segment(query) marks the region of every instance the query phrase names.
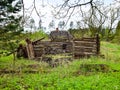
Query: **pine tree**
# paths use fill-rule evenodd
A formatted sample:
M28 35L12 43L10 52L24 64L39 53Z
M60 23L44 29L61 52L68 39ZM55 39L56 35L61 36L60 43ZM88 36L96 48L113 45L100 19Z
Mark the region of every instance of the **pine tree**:
M0 43L1 41L3 45L7 45L1 48L12 50L14 49L15 45L14 45L16 41L16 36L17 38L19 34L20 35L23 30L22 25L21 27L21 22L22 16L19 15L20 10L21 12L22 5L21 0L0 0Z

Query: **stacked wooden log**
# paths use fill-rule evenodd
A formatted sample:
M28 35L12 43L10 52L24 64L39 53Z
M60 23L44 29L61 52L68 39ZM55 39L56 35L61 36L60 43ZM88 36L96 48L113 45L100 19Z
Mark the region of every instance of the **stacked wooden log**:
M74 50L72 50L73 45L72 44L74 43L70 42L56 42L46 41L42 41L34 45L33 46L36 57L39 56L41 56L42 53L47 54L57 54L66 53L70 53Z
M74 46L73 54L75 58L88 57L98 55L100 54L100 42L98 34L95 38L89 38L75 39L73 42L74 44L73 48Z

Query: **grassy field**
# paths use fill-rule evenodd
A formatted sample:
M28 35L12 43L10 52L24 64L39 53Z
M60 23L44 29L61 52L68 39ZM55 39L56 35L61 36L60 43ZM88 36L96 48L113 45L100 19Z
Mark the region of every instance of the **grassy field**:
M0 57L0 70L3 71L9 71L13 70L17 72L17 73L11 72L13 73L6 72L0 73L0 90L120 90L120 45L108 43L109 42L101 42L101 54L105 56L99 57L93 57L74 60L73 61L68 63L61 66L61 65L57 67L51 68L47 63L43 62L30 60L26 60L22 58L14 62L12 56L4 57ZM89 65L87 64L91 65L100 64L108 66L106 70L108 71L100 71L94 70L90 71L85 68L81 68L81 65ZM34 71L32 72L26 72L28 71Z

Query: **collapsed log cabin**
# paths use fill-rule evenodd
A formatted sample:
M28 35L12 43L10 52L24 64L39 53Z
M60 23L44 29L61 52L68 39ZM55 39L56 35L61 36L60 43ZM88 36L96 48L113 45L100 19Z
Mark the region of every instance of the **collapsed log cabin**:
M59 31L57 28L56 30L51 32L49 36L50 38L50 40L48 41L42 41L44 38L34 41L31 41L28 39L26 39L27 46L26 44L27 55L29 59L34 59L42 57L45 55L49 55L53 54L51 55L66 53L70 53L71 56L72 54L74 58L78 58L85 57L95 56L100 54L100 39L97 33L96 37L92 38L85 38L77 39L73 39L72 35L67 31ZM24 55L23 56L24 58Z

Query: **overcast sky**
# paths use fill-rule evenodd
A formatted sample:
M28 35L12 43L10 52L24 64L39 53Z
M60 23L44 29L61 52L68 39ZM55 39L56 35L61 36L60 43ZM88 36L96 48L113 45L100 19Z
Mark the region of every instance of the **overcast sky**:
M50 13L53 11L53 7L52 9L51 5L57 5L61 3L62 3L63 0L36 0L36 5L37 9L39 12L39 13L41 16L44 15L44 17L41 17L42 21L43 21L43 25L44 27L48 27L49 24L52 19L54 19L56 22L56 26L54 27L57 27L58 23L60 20L59 18L59 20L55 19L53 15ZM35 20L36 25L37 27L40 19L36 13L35 12L34 10L32 14L33 15L31 15L34 20ZM31 7L31 6L33 2L33 0L24 0L25 6L26 9ZM108 5L114 1L115 0L103 0L106 5ZM72 17L71 19L73 19Z

